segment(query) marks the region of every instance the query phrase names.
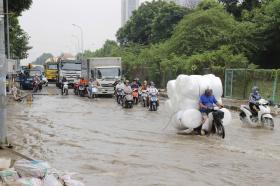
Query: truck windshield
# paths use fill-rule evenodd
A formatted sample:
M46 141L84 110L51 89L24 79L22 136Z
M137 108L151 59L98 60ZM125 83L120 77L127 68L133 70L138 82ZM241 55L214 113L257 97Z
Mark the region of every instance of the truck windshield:
M52 70L57 70L57 65L55 64L49 64L47 67L47 69Z
M104 78L108 77L106 78L116 78L120 76L121 75L121 71L120 68L99 68L97 71L97 75L98 79Z
M62 63L62 68L60 69L65 70L70 70L77 71L81 71L81 63Z

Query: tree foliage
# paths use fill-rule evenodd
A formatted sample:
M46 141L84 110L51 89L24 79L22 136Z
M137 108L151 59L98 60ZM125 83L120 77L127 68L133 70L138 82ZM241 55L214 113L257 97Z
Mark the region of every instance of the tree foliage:
M144 3L139 7L137 11L135 11L130 19L125 26L119 29L116 35L118 42L122 45L128 45L134 43L143 45L147 45L151 43L156 43L164 40L170 37L173 31L174 27L188 12L186 8L173 4L175 3L170 3L161 0L157 1L153 0L152 2L148 2Z
M8 9L9 21L10 25L9 26L10 47L11 57L14 58L19 59L23 59L28 57L28 51L33 47L30 47L28 41L29 41L29 37L28 35L21 27L18 20L18 16L20 16L22 12L29 9L32 3L32 0L8 0L8 5L9 11Z
M141 77L142 80L147 79L151 79L163 87L168 80L174 78L180 73L195 74L201 74L207 68L213 69L238 68L280 68L280 0L271 0L265 1L247 0L240 3L237 1L225 0L220 3L215 0L203 0L194 10L188 11L179 19L169 18L171 10L176 13L180 12L177 6L159 1L144 4L133 15L131 20L122 28L117 32L117 38L120 45L114 42L106 42L102 48L94 52L94 56L118 56L122 58L127 78ZM169 28L167 25L173 25ZM161 7L159 11L157 7Z
M20 16L22 12L29 9L32 4L33 1L31 0L8 0L9 13L10 12L11 12L15 14L16 16Z
M30 47L28 43L29 37L27 33L20 27L19 22L17 17L13 16L11 16L10 19L10 41L11 57L17 59L23 59L28 57L28 50L29 50L33 47Z

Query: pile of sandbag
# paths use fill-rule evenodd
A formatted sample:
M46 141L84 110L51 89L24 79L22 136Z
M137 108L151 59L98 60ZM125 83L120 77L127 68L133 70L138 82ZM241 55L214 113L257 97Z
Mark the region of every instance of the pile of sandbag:
M213 90L213 94L216 98L220 104L222 104L223 86L220 78L214 75L210 74L205 76L197 75L179 75L176 80L172 80L168 82L167 87L167 91L169 99L166 103L167 109L171 118L171 121L175 128L179 130L184 130L190 128L195 128L201 125L202 118L201 114L199 110L199 99L201 95L203 95L206 89L209 88ZM231 118L230 112L226 109L221 109L225 112L225 117L223 121L225 126L230 122Z
M71 177L67 175L59 174L51 168L47 162L41 161L37 161L19 160L15 162L13 168L10 168L11 160L9 159L0 159L0 185L7 186L84 186L84 184L79 181L71 179ZM1 162L4 166L1 166Z

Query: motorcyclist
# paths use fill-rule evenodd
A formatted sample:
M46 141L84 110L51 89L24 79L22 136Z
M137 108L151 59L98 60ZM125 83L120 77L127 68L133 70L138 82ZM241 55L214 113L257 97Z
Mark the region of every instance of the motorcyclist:
M131 88L134 89L139 89L139 83L138 85L136 77L133 81L132 85L131 83Z
M116 86L116 90L120 89L123 90L124 89L124 85L122 81L118 81L117 85Z
M148 103L150 103L151 96L153 95L157 95L157 97L159 93L157 88L155 87L155 83L152 81L151 80L149 88L147 90L149 96L148 97ZM158 98L157 105L158 107L159 105L159 100Z
M82 76L79 83L85 85L87 84L87 82Z
M259 107L258 102L261 98L261 96L259 92L259 88L256 86L255 85L252 89L252 93L250 94L249 101L249 106L251 110L253 115L258 115Z
M61 80L62 84L61 82L61 87L63 90L63 86L66 81L67 83L67 79L64 75L62 78L62 82Z
M127 94L131 94L132 93L132 89L130 85L129 84L129 80L126 80L124 86L124 93Z
M33 92L36 92L39 88L40 83L41 81L38 75L36 74L33 81Z
M140 88L142 86L140 82L139 78L135 78L138 85Z
M148 89L147 82L148 81L144 80L142 86L141 85L141 90L147 90Z
M201 132L201 135L205 135L205 132L209 132L211 130L212 126L212 122L213 118L211 117L209 117L209 113L211 112L214 107L215 106L222 107L222 105L218 103L218 102L213 94L213 93L212 89L207 88L202 96L200 96L199 107L200 105L200 112L202 113L203 121Z

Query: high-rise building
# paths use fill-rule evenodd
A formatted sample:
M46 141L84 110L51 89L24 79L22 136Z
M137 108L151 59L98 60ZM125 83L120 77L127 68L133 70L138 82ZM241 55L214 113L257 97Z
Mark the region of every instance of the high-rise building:
M172 1L176 3L176 4L180 4L178 5L184 6L188 8L195 8L201 0L166 0L170 2Z
M121 11L121 23L123 27L125 24L129 19L132 15L133 11L137 9L139 6L139 0L122 0Z

